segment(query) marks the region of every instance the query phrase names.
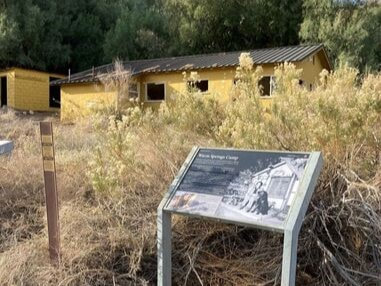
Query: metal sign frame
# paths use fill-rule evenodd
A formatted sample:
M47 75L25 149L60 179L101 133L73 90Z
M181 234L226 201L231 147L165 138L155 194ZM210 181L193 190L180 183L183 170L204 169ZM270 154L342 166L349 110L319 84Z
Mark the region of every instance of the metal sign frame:
M291 286L295 285L298 238L301 226L323 165L323 160L321 152L289 152L275 151L278 153L293 154L297 153L310 154L296 194L284 224L280 227L261 225L252 225L224 219L214 219L222 222L231 223L278 232L284 234L281 286ZM171 264L172 232L171 219L172 213L177 214L194 217L204 217L200 215L181 213L166 209L166 205L185 176L189 168L200 150L204 149L217 150L228 150L266 152L271 151L244 150L240 149L230 149L208 148L193 147L174 180L170 186L168 191L164 196L157 210L157 228L158 274L157 272L158 285L167 286L171 285L171 278L172 268Z
M12 141L4 140L6 141L0 140L0 155L8 155L12 152L13 148L13 144Z

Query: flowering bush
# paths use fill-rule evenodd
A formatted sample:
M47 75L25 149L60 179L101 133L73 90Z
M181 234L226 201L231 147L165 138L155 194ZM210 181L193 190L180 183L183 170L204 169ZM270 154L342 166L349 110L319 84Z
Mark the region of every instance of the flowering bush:
M100 144L95 147L93 159L89 163L90 170L89 175L91 179L93 186L96 191L106 192L114 189L117 185L122 185L120 179L126 176L127 170L134 169L135 162L134 153L132 148L135 141L135 137L129 130L130 117L123 116L122 120L116 120L115 116L110 116L106 127L101 139L104 143Z
M194 72L191 72L188 78L186 72L184 75L184 86L185 84L184 92L178 93L172 96L169 101L162 104L158 115L164 124L171 124L176 126L182 130L188 130L196 133L213 137L221 121L223 114L222 107L217 98L219 96L215 94L203 94L194 87L188 85L189 82L195 82L199 80L198 74Z
M229 146L241 147L245 148L252 147L261 148L265 147L266 137L268 136L267 132L263 127L264 123L268 116L265 107L261 104L260 95L260 90L258 83L262 69L259 67L253 70L253 63L249 54L242 54L239 59L241 65L237 68L235 88L233 90L232 100L225 108L224 118L217 130L217 136L222 143Z
M310 272L311 278L300 283L321 285L322 278L328 281L348 281L353 278L363 283L371 281L377 270L376 262L365 262L365 257L381 255L380 251L373 247L381 238L380 212L381 201L377 189L380 184L381 94L381 75L367 75L360 79L357 70L344 66L332 73L322 71L319 81L311 92L299 82L302 72L290 64L279 65L275 70L276 86L271 105L264 105L258 83L261 78L261 68L254 68L248 53L240 56L240 66L237 70L235 84L230 101L224 107L212 96L200 92L192 86L162 105L158 113L143 112L138 109L128 109L125 116L119 123L113 118L104 136L110 138L106 153L97 153L93 169L94 187L110 188L121 186L121 182L114 179L130 177L137 170L141 170L132 181L145 177L149 167L165 153L169 159L176 150L181 150L180 157L186 154L184 147L199 143L196 138L211 138L202 145L221 145L257 149L301 150L308 151L321 150L325 159L325 166L318 189L311 205L313 214L305 219L305 230L301 233L302 247L299 263L317 266L312 269L321 269ZM276 251L277 239L265 241L274 248L261 248L262 255L280 257ZM155 158L143 158L140 149L154 141ZM275 276L278 263L266 265L263 275ZM189 77L184 75L185 83L199 81L198 73L191 73ZM205 254L198 264L201 270L206 264L214 264ZM257 260L254 265L247 264L248 269L264 267L265 261ZM305 253L306 249L315 249L313 258ZM206 281L210 281L208 272L200 271ZM362 265L354 265L351 260L364 261ZM221 258L224 263L231 263L231 258ZM141 165L136 167L137 157L142 158ZM102 158L112 165L105 168ZM186 259L183 255L178 254L175 259ZM368 228L364 222L372 223L372 229ZM210 246L204 245L204 250L207 254ZM343 269L354 269L355 275ZM229 233L242 240L238 233ZM194 134L191 140L185 135ZM194 238L183 243L193 243ZM185 235L191 230L183 229ZM266 237L261 235L260 241Z
M157 114L150 111L143 112L138 109L128 109L120 123L113 118L105 134L109 140L106 152L96 154L92 167L94 187L103 189L121 187L128 176L132 181L145 177L149 167L165 153L169 159L176 150L181 150L180 157L187 153L183 146L199 145L196 138L211 138L202 145L223 145L238 148L322 151L325 159L325 166L318 189L311 205L314 215L305 218L305 230L301 233L302 247L299 263L317 266L312 269L321 269L310 272L311 278L303 283L320 285L322 277L328 281L347 281L352 278L362 282L371 281L378 268L373 260L365 262L365 257L381 255L380 250L373 247L380 242L381 233L380 214L381 202L377 187L380 183L381 117L381 76L369 74L360 79L357 70L344 66L332 73L322 71L319 81L311 92L299 82L302 72L292 64L279 65L275 70L276 86L271 104L264 105L258 83L261 78L262 68L253 68L253 63L248 54L242 54L230 101L223 107L213 96L201 93L192 86L162 105ZM139 149L155 141L155 157L150 160L143 158ZM280 255L275 248L262 248L261 253L267 257ZM200 80L196 72L189 75L184 74L185 84ZM266 275L274 276L279 266L267 264ZM257 260L253 265L247 268L263 268L265 261ZM303 252L307 249L315 249L313 258ZM214 260L208 260L206 256L200 260L212 265ZM362 265L354 265L351 260L364 261ZM267 242L274 246L278 244L276 238ZM207 282L210 275L199 270ZM350 274L344 269L354 269L357 274ZM367 228L365 222L372 223L372 229ZM210 246L204 245L204 250L207 254ZM187 259L179 253L176 259ZM191 140L185 136L190 134L194 134ZM236 239L244 239L235 232ZM137 156L142 159L137 167ZM200 269L206 266L199 262ZM140 172L131 178L138 169ZM188 243L193 243L190 237Z

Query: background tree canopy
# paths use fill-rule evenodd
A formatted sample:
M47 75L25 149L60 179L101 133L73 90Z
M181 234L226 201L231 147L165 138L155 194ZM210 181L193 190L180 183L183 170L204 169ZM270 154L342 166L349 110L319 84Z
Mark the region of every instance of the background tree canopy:
M321 42L325 44L332 62L336 65L346 61L349 65L357 67L361 70L380 70L381 56L381 5L371 1L349 0L334 1L330 0L308 0L303 2L304 16L300 31L300 37L302 41L311 42Z
M0 0L0 67L19 66L66 73L68 68L75 72L110 62L117 57L124 59L138 59L177 55L240 50L286 45L321 42L325 44L333 63L338 64L344 61L363 70L379 70L381 59L381 6L376 1L324 0L213 0L75 0Z

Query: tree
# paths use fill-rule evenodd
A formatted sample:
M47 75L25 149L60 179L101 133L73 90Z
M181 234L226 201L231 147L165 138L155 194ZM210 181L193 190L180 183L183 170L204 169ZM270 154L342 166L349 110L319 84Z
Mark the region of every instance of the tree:
M54 69L63 64L65 58L68 54L68 48L61 45L61 36L57 28L54 24L57 20L56 6L54 1L38 1L27 0L23 1L5 1L3 9L0 13L0 65L5 66L15 65L43 69L50 67Z
M66 68L70 67L72 71L76 72L106 63L104 60L104 55L103 46L106 34L113 26L120 12L118 1L100 0L68 0L64 1L52 0L58 3L58 13L63 15L60 25L60 30L62 34L62 44L69 47L70 51L66 64Z
M114 23L117 16L117 6L114 1L104 0L68 0L64 1L52 0L31 0L19 1L3 0L0 5L0 66L18 66L53 71L66 72L69 67L75 72L104 63L103 50L104 36Z
M310 0L305 0L303 5L304 13L304 18L299 35L304 42L320 42L324 44L329 52L330 59L337 65L344 62L359 68L363 71L367 69L375 70L380 69L381 55L381 7L378 3L359 1Z
M159 57L167 54L165 47L167 42L166 22L157 1L142 0L131 0L124 1L120 7L121 11L120 15L117 20L114 27L110 29L107 33L103 47L106 61L109 61L117 57L124 59L135 59Z
M201 53L238 50L298 44L298 33L302 19L302 1L271 0L267 1L261 0L216 0L212 1L204 0L186 0L182 1L174 0L166 0L164 4L167 19L171 19L170 32L171 37L174 41L171 46L173 53Z
M304 42L321 42L325 44L333 62L346 61L362 70L371 69L380 69L381 55L381 6L374 0L369 1L361 0L170 0L27 0L20 1L9 0L0 0L0 67L18 66L65 73L69 67L74 73L110 62L116 58L127 60L179 55L241 50L299 44L300 39Z

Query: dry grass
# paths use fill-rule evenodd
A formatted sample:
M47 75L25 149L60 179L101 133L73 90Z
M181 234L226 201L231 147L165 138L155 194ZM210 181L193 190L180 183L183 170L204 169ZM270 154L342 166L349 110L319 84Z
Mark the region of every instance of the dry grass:
M322 80L322 84L312 94L294 84L298 72L288 65L279 71L278 103L268 111L258 105L256 83L258 75L242 66L239 75L242 79L235 92L236 100L223 108L212 98L206 101L199 96L191 94L178 95L178 100L173 105L163 106L158 113L142 112L138 107L125 110L124 116L96 116L85 122L69 125L55 124L58 177L61 207L62 266L58 269L49 266L38 130L38 122L9 113L0 114L0 134L15 141L16 149L10 158L0 157L0 285L156 285L156 209L164 193L192 145L298 150L323 150L326 164L303 225L299 240L297 285L381 285L381 193L380 143L381 135L381 76L368 76L360 83L350 70L342 70ZM229 225L175 216L173 230L173 280L175 285L279 285L281 270L282 235ZM332 101L337 110L328 110ZM201 124L194 122L202 118Z

